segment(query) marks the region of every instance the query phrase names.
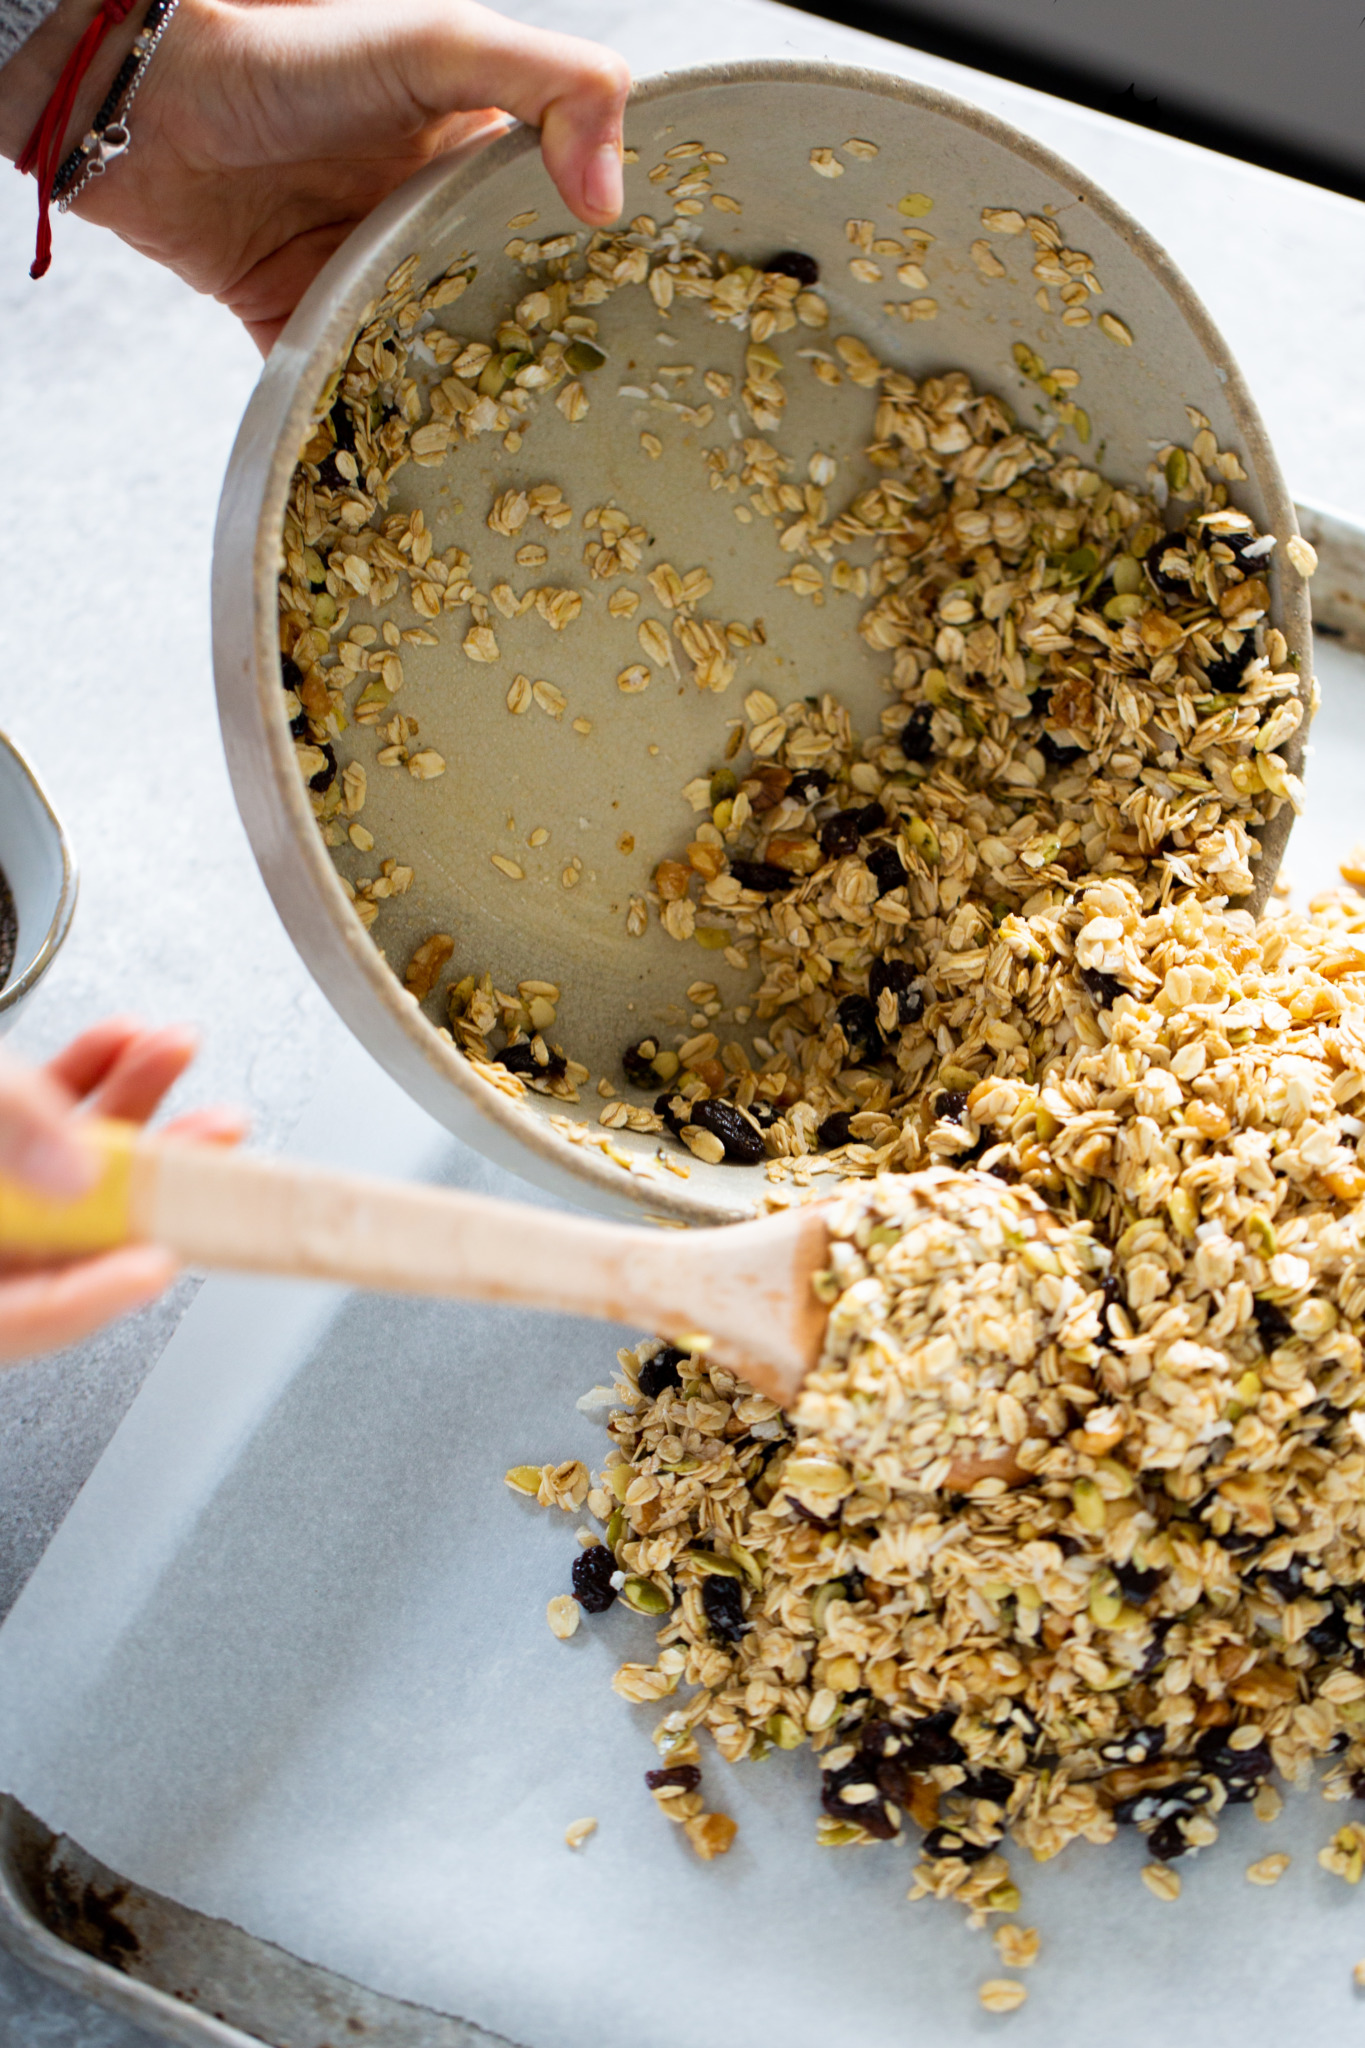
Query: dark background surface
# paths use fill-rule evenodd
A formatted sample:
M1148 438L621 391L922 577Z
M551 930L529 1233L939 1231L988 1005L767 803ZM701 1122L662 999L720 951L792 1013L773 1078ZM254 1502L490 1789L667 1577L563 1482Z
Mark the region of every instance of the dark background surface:
M1365 199L1365 0L1116 0L796 0L805 10L1352 196Z

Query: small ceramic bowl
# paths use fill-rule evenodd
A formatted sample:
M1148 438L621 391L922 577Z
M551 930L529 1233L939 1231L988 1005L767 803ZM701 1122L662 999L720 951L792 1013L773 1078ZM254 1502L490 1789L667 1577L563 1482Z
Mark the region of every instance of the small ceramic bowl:
M78 887L77 867L68 837L37 775L14 742L0 732L0 868L12 899L17 926L15 952L8 976L0 986L0 1036L9 1030L56 956L64 940L75 909Z
M375 847L414 866L413 887L385 906L371 942L341 881L371 879L380 856L324 846L300 775L281 686L278 586L282 519L295 463L339 357L405 257L429 280L470 251L477 280L446 318L463 338L488 333L527 289L519 228L552 237L576 231L545 174L533 132L520 128L430 166L376 211L331 259L278 340L245 418L226 478L215 549L215 664L227 757L247 831L281 917L330 1001L385 1068L451 1130L524 1177L603 1208L714 1222L751 1212L767 1191L764 1167L689 1161L686 1181L658 1167L657 1139L617 1132L629 1165L565 1134L563 1103L534 1093L516 1102L482 1082L392 973L431 932L454 934L460 972L489 971L500 989L534 977L560 986L559 1036L593 1074L619 1078L622 1045L648 1033L695 1030L678 983L714 973L728 1005L747 993L715 953L684 955L658 923L632 938L624 912L686 822L681 787L720 758L746 693L761 685L781 703L832 682L861 731L882 716L885 658L852 633L844 599L819 608L777 586L768 523L737 524L706 465L707 448L746 431L707 404L678 421L652 366L720 367L737 390L747 373L742 334L709 321L685 294L663 312L641 291L601 308L605 351L581 425L541 407L522 450L482 433L441 466L406 465L393 504L485 562L488 509L503 491L555 481L576 509L556 573L584 592L582 621L552 645L536 613L497 620L497 667L471 667L449 643L403 646L403 709L450 770L440 782L371 771L363 821ZM850 335L912 376L958 367L1034 421L1042 410L1031 364L1063 364L1099 440L1090 455L1112 479L1142 480L1154 448L1188 439L1193 406L1244 467L1233 501L1281 543L1268 572L1271 617L1308 676L1312 644L1303 584L1279 565L1296 518L1263 426L1226 345L1169 257L1089 179L987 113L902 79L820 65L764 62L673 74L638 87L627 114L626 219L659 214L664 198L650 168L705 141L726 182L703 224L707 246L740 262L794 250L817 262L832 337ZM656 682L646 695L623 695L616 674L638 657L635 625L617 620L582 568L582 513L615 502L650 535L647 564L707 565L718 619L764 621L727 696ZM790 456L833 450L848 495L877 479L863 452L873 427L873 399L854 382L793 375L777 443ZM1078 330L1043 291L1023 216L1055 216L1104 282L1100 316ZM850 236L916 223L931 208L933 297L885 305L878 264L854 261ZM508 687L518 669L560 684L573 718L509 716ZM1264 832L1251 908L1264 903L1290 822L1287 808ZM545 827L518 887L489 852L521 845L528 827ZM981 239L984 213L1003 218L997 256ZM573 1117L595 1128L600 1104L590 1086ZM805 329L784 339L784 362L812 339ZM574 886L561 885L564 856L579 862ZM1285 755L1297 771L1306 721ZM895 278L920 291L909 262Z

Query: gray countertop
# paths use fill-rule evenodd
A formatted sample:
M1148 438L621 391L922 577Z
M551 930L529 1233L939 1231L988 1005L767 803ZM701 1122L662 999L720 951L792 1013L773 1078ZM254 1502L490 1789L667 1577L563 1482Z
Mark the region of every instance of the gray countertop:
M209 655L208 586L212 528L220 477L258 365L254 350L229 317L100 232L72 219L58 224L55 268L40 285L29 282L33 186L0 179L0 327L6 346L0 552L7 592L0 722L35 758L74 837L82 871L81 901L68 947L9 1043L38 1059L89 1022L118 1010L201 1026L204 1049L175 1102L233 1101L249 1108L261 1145L282 1141L341 1042L342 1029L295 956L260 882L234 809L217 735ZM1260 404L1295 496L1365 517L1365 207L756 0L703 0L669 11L640 0L523 0L505 10L529 21L597 36L623 50L639 73L751 55L819 56L904 72L988 105L1077 163L1137 215L1174 254L1224 330ZM0 1613L8 1609L192 1296L188 1279L159 1305L67 1355L0 1375ZM0 2043L25 2048L133 2048L147 2037L46 1984L0 1953Z

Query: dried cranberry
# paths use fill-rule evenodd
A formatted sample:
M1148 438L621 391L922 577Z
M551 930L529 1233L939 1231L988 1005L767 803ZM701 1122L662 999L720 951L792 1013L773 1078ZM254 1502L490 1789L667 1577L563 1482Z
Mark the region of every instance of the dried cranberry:
M934 751L932 735L933 707L926 703L915 707L901 732L899 744L907 762L922 763L930 759Z
M872 848L867 857L867 864L878 884L878 898L903 885L907 878L907 872L894 845L883 843Z
M688 1764L671 1766L649 1770L644 1775L646 1785L652 1792L669 1787L680 1787L685 1793L697 1790L701 1783L701 1771L697 1766Z
M550 1079L562 1077L567 1067L563 1055L552 1054L544 1065L536 1059L530 1040L506 1046L502 1051L494 1054L494 1060L510 1073L535 1079Z
M741 888L763 894L779 893L793 886L796 878L791 872L772 863L733 857L729 864L729 871Z
M742 1587L738 1579L709 1573L703 1580L701 1590L702 1605L713 1634L724 1644L737 1644L751 1626L744 1618Z
M607 1545L599 1543L581 1551L574 1559L571 1572L573 1595L586 1612L594 1614L606 1611L618 1596L611 1580L617 1568L614 1554Z
M1263 1348L1268 1356L1280 1344L1294 1336L1293 1326L1278 1304L1262 1297L1255 1297L1253 1301L1253 1314Z
M1082 984L1100 1009L1111 1009L1121 995L1130 994L1130 990L1113 976L1096 969L1083 968L1078 971Z
M665 1389L682 1387L680 1367L689 1354L678 1348L665 1346L640 1368L638 1379L639 1390L649 1399L656 1399Z
M896 959L878 959L873 962L869 975L869 998L876 1012L880 1014L880 997L888 989L897 997L898 1021L901 1028L917 1022L923 1013L924 1001L922 990L914 986L915 971L909 962Z
M854 994L842 999L836 1009L836 1018L848 1044L848 1060L850 1064L861 1064L879 1053L881 1045L876 1012L868 997Z
M948 1121L960 1124L967 1109L968 1092L960 1089L951 1089L940 1092L935 1100L934 1109L936 1118L941 1121Z
M805 288L810 288L818 283L820 275L819 264L814 257L804 252L793 250L783 250L768 259L763 266L766 273L786 276L794 279Z
M656 1083L659 1078L651 1062L657 1055L657 1041L650 1039L626 1047L622 1055L622 1065L628 1080L640 1087L648 1087ZM641 1049L645 1044L654 1046L654 1053L648 1055Z
M817 1141L822 1149L831 1150L851 1143L851 1123L852 1117L850 1112L836 1112L825 1118L817 1129Z
M1145 562L1148 576L1156 590L1165 595L1191 597L1188 566L1184 576L1173 575L1163 571L1161 564L1164 557L1173 550L1181 552L1186 544L1182 535L1165 535L1158 539L1147 552Z
M721 1141L726 1159L745 1164L755 1164L765 1157L765 1148L762 1136L735 1106L723 1100L701 1100L693 1104L691 1120L693 1126L709 1131Z

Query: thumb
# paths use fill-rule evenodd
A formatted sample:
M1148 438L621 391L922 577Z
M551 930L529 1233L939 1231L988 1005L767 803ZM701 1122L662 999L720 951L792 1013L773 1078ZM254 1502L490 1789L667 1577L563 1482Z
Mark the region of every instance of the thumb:
M545 165L569 208L581 219L601 226L619 217L623 204L621 163L623 114L631 83L629 68L615 52L577 37L531 29L466 0L464 5L443 8L440 23L406 46L411 68L407 89L436 115L473 108L498 107L540 130Z

